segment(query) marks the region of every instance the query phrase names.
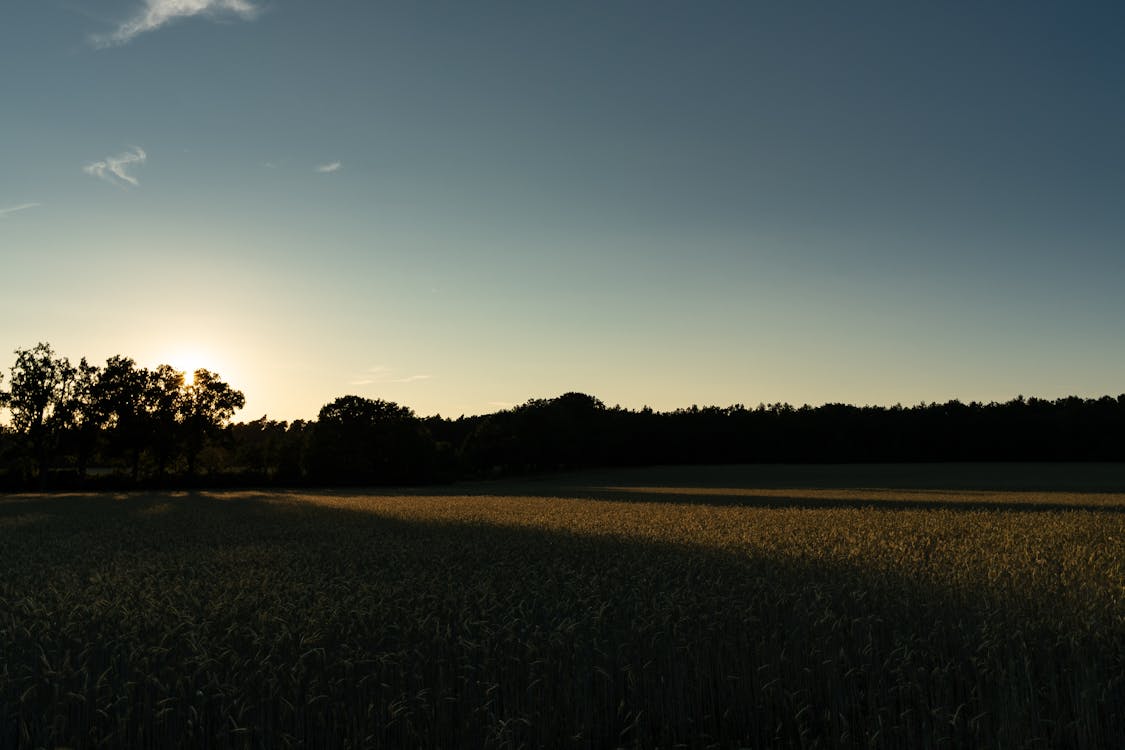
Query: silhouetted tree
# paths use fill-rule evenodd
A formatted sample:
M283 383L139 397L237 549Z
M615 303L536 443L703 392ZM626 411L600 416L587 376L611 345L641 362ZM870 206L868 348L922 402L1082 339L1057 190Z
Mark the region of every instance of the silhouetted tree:
M32 349L16 349L16 361L11 370L9 391L5 395L5 405L9 408L13 430L25 441L25 448L33 463L41 488L46 485L51 456L61 430L68 421L67 409L69 405L75 370L66 358L57 356L49 344L39 343Z
M491 415L480 422L462 446L462 455L473 465L492 473L504 471L527 472L602 465L609 461L611 415L600 400L583 393L570 392L553 399L533 399L520 406Z
M305 462L309 439L313 429L314 423L307 420L295 420L285 429L284 434L280 436L276 449L275 476L277 480L293 482L304 479L307 473Z
M95 387L95 404L100 421L108 430L112 448L123 455L134 483L139 479L141 456L148 445L151 432L146 404L150 375L146 369L138 367L132 358L116 355L108 358Z
M180 447L183 434L182 427L185 395L184 374L165 363L148 372L144 398L144 417L148 424L149 444L158 477L163 477Z
M89 459L96 446L104 424L104 418L98 400L98 383L100 376L100 369L96 366L90 365L84 356L74 372L74 381L65 413L66 420L65 433L67 447L73 452L77 476L80 480L86 476Z
M434 459L435 447L431 436L411 409L390 402L355 396L343 396L321 408L310 438L307 461L311 475L319 481L335 483L405 483L422 481L429 478Z
M110 357L101 369L82 360L76 368L42 342L31 349L19 350L0 402L8 410L10 426L0 425L0 474L5 487L18 487L34 477L42 486L61 465L74 466L80 482L92 460L123 461L135 483L142 479L142 462L159 477L176 468L193 475L206 463L212 472L234 468L245 476L214 478L223 481L358 483L416 482L458 476L568 469L586 466L664 464L668 463L1061 460L1125 461L1125 396L1085 399L1074 396L1052 400L1019 396L1004 403L923 403L910 407L855 406L838 403L796 408L788 404L697 406L666 412L609 408L593 396L572 392L550 399L532 399L517 407L486 415L446 419L438 415L420 421L408 407L349 395L324 405L316 422L275 422L264 418L246 424L228 425L245 397L206 369L195 372L195 381L186 386L183 373L166 364L149 371L123 355Z
M268 415L264 415L256 420L234 424L230 429L235 448L235 460L238 465L251 474L265 478L272 474L276 463L275 452L279 434L283 435L287 427L286 423L268 419Z
M220 432L236 411L245 405L244 395L219 379L218 375L205 369L197 369L194 374L194 381L184 389L180 405L181 421L184 432L184 448L188 476L194 475L198 457L207 440Z
M0 475L4 478L6 486L10 477L9 462L10 444L8 431L4 424L0 423ZM0 409L5 408L8 400L8 394L2 388L4 376L0 372Z
M491 475L507 472L527 470L522 441L516 426L516 418L513 410L503 410L480 418L461 445L460 454L463 462L470 471Z

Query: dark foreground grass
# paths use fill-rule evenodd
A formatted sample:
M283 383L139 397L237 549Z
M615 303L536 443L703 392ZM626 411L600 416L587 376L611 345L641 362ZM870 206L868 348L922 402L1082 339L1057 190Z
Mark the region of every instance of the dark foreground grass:
M583 475L511 485L478 484L437 495L389 493L250 493L10 497L0 503L0 747L987 747L1125 747L1125 493L992 491L971 488L859 489L856 481L748 482L730 474L697 470L674 478L668 472Z

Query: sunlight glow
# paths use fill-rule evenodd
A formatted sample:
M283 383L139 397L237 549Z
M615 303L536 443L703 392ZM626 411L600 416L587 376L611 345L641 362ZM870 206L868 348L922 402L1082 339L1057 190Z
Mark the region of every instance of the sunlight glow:
M167 348L154 364L167 364L184 373L186 385L192 383L194 378L194 372L198 369L207 369L213 371L222 372L221 365L216 359L212 352L204 348L186 345L178 345Z

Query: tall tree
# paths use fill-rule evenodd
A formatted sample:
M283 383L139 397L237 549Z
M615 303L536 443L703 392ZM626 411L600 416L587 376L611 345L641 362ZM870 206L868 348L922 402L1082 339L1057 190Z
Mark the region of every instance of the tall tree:
M220 432L236 411L245 405L244 394L220 380L218 375L205 369L197 369L194 374L193 382L184 389L180 412L184 438L184 451L189 476L194 475L199 455L209 438Z
M132 358L116 355L108 358L98 380L95 390L95 401L99 419L108 428L112 449L123 455L129 467L134 482L139 479L141 456L149 442L150 428L146 406L146 398L150 376L146 369L138 367Z
M101 371L97 366L89 364L84 356L74 372L74 382L69 394L69 401L65 410L66 423L65 428L68 448L73 452L77 473L80 478L85 477L90 456L96 445L104 423L104 418L98 400L98 383Z
M6 406L10 409L12 428L22 439L34 466L41 489L46 484L51 458L60 430L70 420L67 412L76 371L66 358L57 356L49 344L41 342L31 349L16 349L16 363L11 367L10 386L5 396Z
M315 479L332 483L388 483L421 481L430 477L435 459L435 445L424 425L409 408L390 402L355 396L344 396L322 407L311 436L308 454L309 471Z
M186 408L185 374L166 364L162 364L149 372L145 392L145 414L149 429L149 445L158 475L162 477L181 445L183 416Z

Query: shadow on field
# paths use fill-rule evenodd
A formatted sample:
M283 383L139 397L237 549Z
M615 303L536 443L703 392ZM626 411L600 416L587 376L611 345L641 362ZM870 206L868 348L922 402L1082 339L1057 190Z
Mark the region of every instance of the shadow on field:
M91 501L112 502L119 512L159 513L168 503L222 497L222 503L243 503L258 498L297 497L309 494L344 497L353 495L439 497L485 496L588 499L603 502L644 502L765 508L856 509L869 508L892 511L935 510L1042 513L1070 511L1125 513L1125 464L1012 464L762 465L658 467L584 471L510 479L474 481L432 486L236 491L214 494L206 491L97 493L0 496L0 519L26 514L68 516Z
M665 466L584 471L547 477L546 481L564 484L584 484L588 486L711 487L750 489L815 489L848 490L889 489L926 491L1125 493L1125 463L1023 463L984 462L978 463L836 464L757 464L694 466Z
M934 490L928 497L916 492L908 493L884 490L855 491L846 494L821 491L780 490L771 492L735 491L722 492L700 488L685 488L680 491L668 488L632 487L603 487L599 488L576 488L573 496L605 502L650 502L767 508L797 508L820 509L869 508L885 511L936 510L1041 513L1065 511L1084 511L1108 513L1125 513L1125 495L1080 495L1068 493L1055 501L1050 494L1026 493L1027 498L1017 493L995 493L981 492L975 495Z
M748 465L724 466L682 466L582 471L529 478L462 483L444 488L418 488L410 492L429 495L499 495L579 498L612 502L650 502L778 508L876 508L882 510L929 510L1035 512L1084 511L1125 513L1125 464L1105 463L1032 464L1028 463L955 464Z
M1027 746L1039 741L1054 747L1115 746L1125 741L1125 637L1120 628L1069 617L1065 602L1037 599L1037 592L988 586L952 591L888 566L757 556L662 542L466 521L409 520L362 510L323 506L271 493L172 493L11 498L1 503L0 636L8 642L0 661L0 746L345 746L475 747L836 746Z

